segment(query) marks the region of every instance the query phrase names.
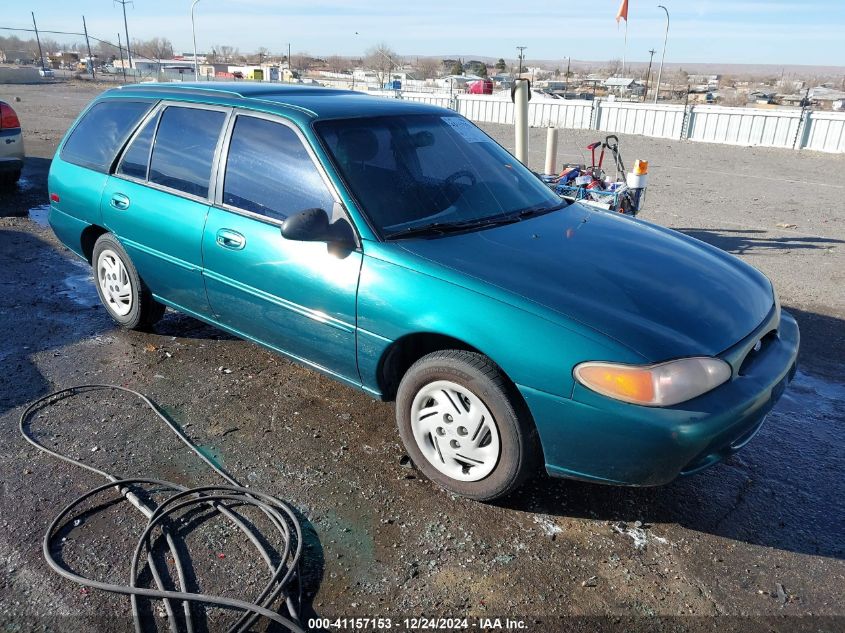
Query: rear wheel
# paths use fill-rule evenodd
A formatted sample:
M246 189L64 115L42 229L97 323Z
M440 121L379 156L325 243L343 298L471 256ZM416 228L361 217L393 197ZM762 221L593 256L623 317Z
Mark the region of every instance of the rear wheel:
M461 350L445 350L424 356L407 371L400 384L397 395L397 421L401 438L412 460L428 478L454 493L479 500L492 500L505 496L517 488L534 470L540 452L533 423L524 404L498 367L488 358L480 354Z
M149 290L140 278L126 251L113 235L107 233L98 238L94 246L92 259L97 290L102 303L113 320L126 329L147 329L160 319L165 311L165 306L155 301Z

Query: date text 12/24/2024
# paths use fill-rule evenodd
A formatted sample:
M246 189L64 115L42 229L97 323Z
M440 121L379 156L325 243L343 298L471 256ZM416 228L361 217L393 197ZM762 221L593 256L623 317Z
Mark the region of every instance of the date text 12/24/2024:
M317 618L309 619L308 624L309 629L340 630L372 630L376 631L385 630L405 631L434 630L450 631L459 630L479 630L483 631L504 630L527 630L528 626L524 620L517 618L475 618L419 617L396 619L385 617L341 617L337 618Z

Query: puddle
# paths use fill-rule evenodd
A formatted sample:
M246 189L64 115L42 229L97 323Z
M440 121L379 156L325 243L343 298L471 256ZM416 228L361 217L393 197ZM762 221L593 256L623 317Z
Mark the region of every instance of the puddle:
M84 271L67 276L63 282L65 289L58 293L65 296L78 305L89 308L99 305L100 301L94 283L93 275L86 266Z
M50 208L50 204L43 204L29 209L28 214L29 219L41 226L48 227L48 219Z
M814 413L814 417L820 417L818 414L834 416L841 415L845 407L845 385L827 380L818 376L808 374L798 371L794 379L785 392L777 409L783 407L790 410L807 411L811 409Z
M17 183L19 190L24 191L31 190L35 188L35 183L25 177L21 177Z

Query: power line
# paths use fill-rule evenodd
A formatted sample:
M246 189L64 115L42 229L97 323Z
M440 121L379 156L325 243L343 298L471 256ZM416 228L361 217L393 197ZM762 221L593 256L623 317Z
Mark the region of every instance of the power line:
M85 33L78 33L75 31L46 31L43 29L38 29L38 33L42 34L46 33L50 35L75 35L78 37L85 37ZM123 51L122 44L116 44L107 40L102 40L99 38L89 34L88 37L96 42ZM11 26L0 26L0 31L22 31L26 33L35 33L35 29L27 29ZM140 55L136 53L135 56L140 59L145 59L149 61L156 61L156 60L145 55Z

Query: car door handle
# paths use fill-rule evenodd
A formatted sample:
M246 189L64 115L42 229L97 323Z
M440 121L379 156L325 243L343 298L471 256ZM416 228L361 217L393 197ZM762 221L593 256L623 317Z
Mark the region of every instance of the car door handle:
M120 210L125 210L129 208L130 204L130 199L126 195L119 193L113 193L110 201L110 205L114 208Z
M235 231L228 229L220 229L216 235L216 243L220 246L232 250L240 250L244 248L246 243L245 237L241 234Z

